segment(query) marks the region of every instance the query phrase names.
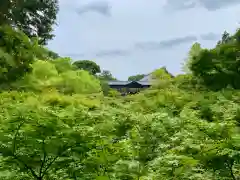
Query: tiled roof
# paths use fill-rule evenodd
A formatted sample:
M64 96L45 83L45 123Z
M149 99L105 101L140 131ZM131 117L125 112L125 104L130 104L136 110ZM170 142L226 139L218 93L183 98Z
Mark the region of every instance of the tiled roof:
M126 85L131 83L135 81L110 81L107 83L110 85ZM148 81L136 81L138 83L142 85L150 85L152 84Z
M150 74L148 74L144 76L140 81L151 81L152 77L152 75Z
M144 85L151 85L151 81L137 81L139 84Z
M111 85L125 85L131 83L131 81L108 81L108 84Z

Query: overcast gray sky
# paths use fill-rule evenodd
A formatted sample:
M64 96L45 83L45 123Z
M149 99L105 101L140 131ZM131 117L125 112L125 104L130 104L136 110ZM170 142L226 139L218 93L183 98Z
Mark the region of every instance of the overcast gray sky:
M233 33L239 27L240 17L240 0L60 0L60 11L58 15L58 25L55 29L55 36L54 40L50 41L48 47L63 56L68 56L75 60L89 59L94 61L101 66L102 70L110 70L115 77L122 80L127 79L128 76L140 73L148 73L165 65L169 71L175 75L181 73L181 65L187 55L189 49L193 43L197 41L201 43L203 47L213 47L220 38L224 30Z

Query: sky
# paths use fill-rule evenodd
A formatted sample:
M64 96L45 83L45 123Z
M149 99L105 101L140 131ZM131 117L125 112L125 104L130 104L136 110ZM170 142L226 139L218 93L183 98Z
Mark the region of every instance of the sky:
M102 70L109 70L118 80L126 80L129 76L137 74L147 74L158 68L165 66L169 72L175 75L182 73L182 64L187 56L189 49L194 42L199 42L205 48L210 48L214 46L225 30L233 34L239 26L240 20L240 0L80 0L60 0L60 10L58 14L57 26L54 29L55 38L49 42L48 47L62 56L70 57L74 60L91 60L95 62L100 66Z

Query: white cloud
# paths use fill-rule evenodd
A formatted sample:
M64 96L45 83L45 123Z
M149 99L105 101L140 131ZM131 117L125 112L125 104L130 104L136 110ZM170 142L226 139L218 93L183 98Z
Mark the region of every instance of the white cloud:
M77 8L76 7L76 12L80 15L82 15L86 13L95 12L105 16L110 16L111 14L111 6L109 2L107 1L93 1L95 2L90 2L86 4L82 5Z
M238 0L176 0L167 0L165 7L171 8L177 10L181 10L193 8L200 7L202 7L210 11L214 11L219 9L224 8L235 5L240 4L240 1Z

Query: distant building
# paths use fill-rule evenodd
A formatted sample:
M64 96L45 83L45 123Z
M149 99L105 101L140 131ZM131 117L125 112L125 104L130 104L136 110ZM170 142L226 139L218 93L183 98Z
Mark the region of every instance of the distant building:
M109 81L108 83L110 87L111 88L115 89L120 92L124 95L125 94L134 94L138 92L143 89L149 88L151 85L150 79L146 78L145 77L139 81Z
M150 74L146 74L141 80L137 81L109 81L108 83L110 87L111 88L115 89L120 92L124 95L125 94L134 94L144 89L151 87L152 83L153 83L155 78L153 76L151 72ZM169 73L165 67L160 68L162 69L173 78L174 76L170 73Z
M150 82L152 80L152 74L151 73L146 75L140 80L138 81L145 82L145 81Z

